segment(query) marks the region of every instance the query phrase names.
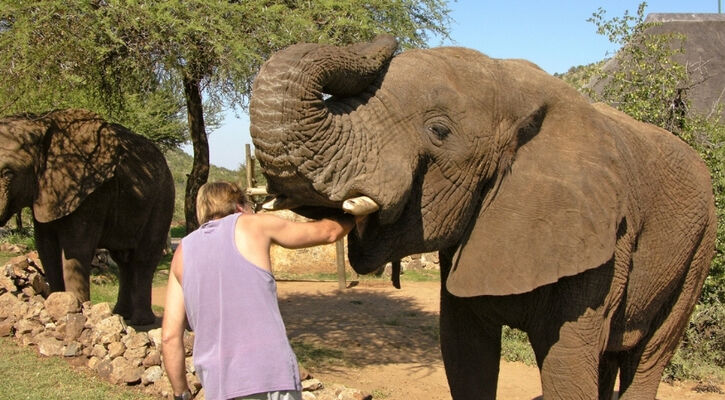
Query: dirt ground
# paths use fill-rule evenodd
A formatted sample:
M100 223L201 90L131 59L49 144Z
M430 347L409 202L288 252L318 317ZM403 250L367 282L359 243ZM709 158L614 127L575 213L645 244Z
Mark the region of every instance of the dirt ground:
M334 362L329 366L309 371L324 384L340 384L372 393L376 399L397 400L424 399L434 400L450 398L437 340L438 301L440 284L436 282L403 282L402 289L396 290L388 282L362 281L350 288L339 291L337 282L279 281L278 286L279 303L290 339L313 345L318 348L337 350L343 362ZM537 367L502 361L498 389L498 399L540 399L542 394ZM672 385L661 383L657 399L688 399L707 400L724 399L722 394L693 392L694 382ZM163 287L154 290L153 304L163 305Z

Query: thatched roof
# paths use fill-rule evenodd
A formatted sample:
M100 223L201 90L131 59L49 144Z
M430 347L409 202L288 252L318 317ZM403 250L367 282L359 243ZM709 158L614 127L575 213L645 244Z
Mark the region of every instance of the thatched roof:
M717 103L725 103L725 14L664 14L656 13L647 15L645 22L658 22L662 24L651 28L652 33L682 33L687 37L684 45L685 51L676 61L693 69L701 66L705 81L694 88L687 94L691 102L692 111L708 114ZM699 74L693 74L695 79L699 78ZM723 121L725 121L725 112L723 112Z

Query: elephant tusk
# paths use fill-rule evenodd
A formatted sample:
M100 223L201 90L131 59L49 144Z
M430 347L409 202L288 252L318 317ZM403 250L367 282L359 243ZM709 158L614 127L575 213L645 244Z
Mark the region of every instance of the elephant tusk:
M271 211L291 209L300 206L299 203L286 197L280 196L266 202L262 205L263 210Z
M351 198L344 201L342 205L342 209L346 212L353 215L357 216L361 216L368 215L380 209L379 205L375 201L370 198L366 196L358 196L360 197Z

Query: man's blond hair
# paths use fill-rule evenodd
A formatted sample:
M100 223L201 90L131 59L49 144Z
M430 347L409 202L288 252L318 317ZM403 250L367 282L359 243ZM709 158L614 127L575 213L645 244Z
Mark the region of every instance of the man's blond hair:
M201 186L197 194L196 205L197 216L199 224L203 224L211 220L219 218L235 213L238 205L244 207L249 203L246 195L242 189L235 183L223 181L217 182L208 182Z

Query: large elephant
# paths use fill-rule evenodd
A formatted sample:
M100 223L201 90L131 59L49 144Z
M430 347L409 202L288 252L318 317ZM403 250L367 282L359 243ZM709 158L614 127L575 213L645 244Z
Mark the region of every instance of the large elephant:
M36 244L51 291L68 291L74 293L82 302L90 299L89 276L90 264L96 248L107 248L119 266L120 282L117 302L114 311L138 325L153 323L156 319L151 309L151 289L153 274L163 254L174 208L174 186L172 177L163 155L153 143L121 126L109 123L89 111L72 109L55 111L40 115L20 115L0 119L0 226L5 224L12 215L24 207L32 207Z
M696 153L671 133L637 121L605 105L592 105L569 86L526 61L493 59L467 48L443 48L407 51L395 56L397 42L385 35L373 42L341 47L311 44L294 45L273 55L263 66L254 83L250 106L251 134L271 192L278 195L280 205L343 208L367 196L380 207L348 236L350 265L359 273L369 273L385 263L412 254L439 250L442 282L440 320L441 349L450 389L455 400L495 398L502 324L527 331L540 369L544 398L611 398L618 372L620 399L654 398L662 372L679 342L707 274L714 249L716 218L709 172Z

